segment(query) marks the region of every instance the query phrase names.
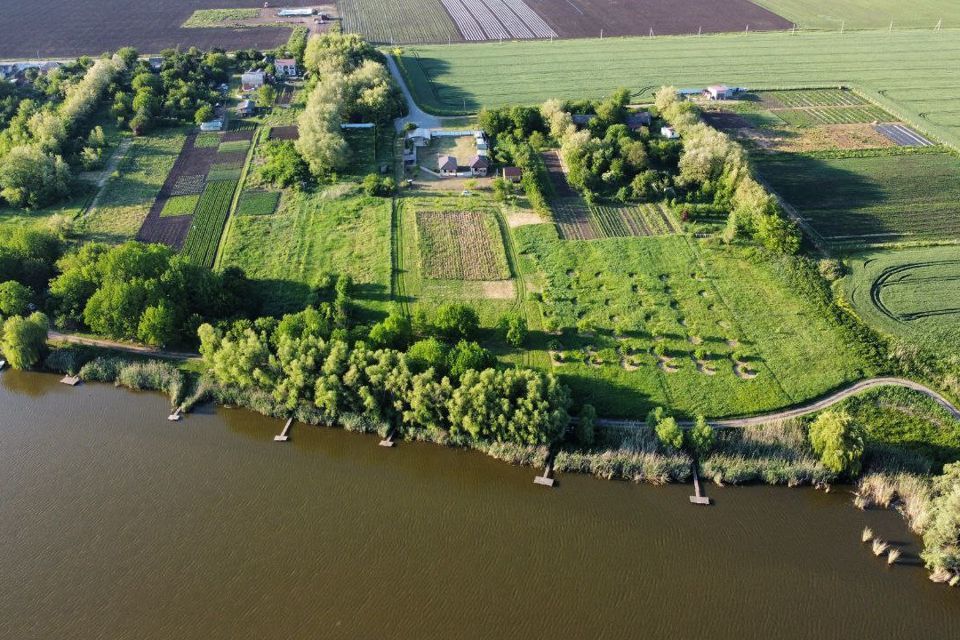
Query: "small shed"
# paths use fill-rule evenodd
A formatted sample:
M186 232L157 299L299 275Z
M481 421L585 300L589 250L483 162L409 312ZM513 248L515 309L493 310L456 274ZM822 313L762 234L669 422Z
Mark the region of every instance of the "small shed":
M457 176L458 162L456 158L450 155L438 155L438 170L441 176Z
M280 8L277 12L277 17L309 17L314 15L315 10L312 8Z
M147 61L150 67L154 70L159 70L162 68L164 60L162 57L148 57Z
M248 99L245 99L240 102L237 107L237 111L240 116L249 116L255 114L256 107L253 101Z
M733 97L735 91L724 85L714 85L707 87L704 91L704 96L711 100L727 100Z
M632 130L637 130L644 126L649 127L652 122L652 118L649 112L645 111L634 113L628 115L626 125Z
M522 172L520 168L510 166L512 167L504 167L502 170L502 177L506 180L513 183L520 183L522 176Z
M678 139L680 136L673 127L667 126L661 127L661 134L664 138L669 139Z
M206 132L215 132L222 131L224 125L223 120L217 119L202 123L200 126L200 130Z
M241 78L242 90L245 92L252 91L257 89L264 85L265 81L265 74L263 71L255 70L251 70L242 74Z
M490 164L489 157L482 155L477 155L471 160L469 164L471 175L481 177L486 177Z
M296 77L298 74L296 60L291 58L279 58L275 60L274 65L277 76Z

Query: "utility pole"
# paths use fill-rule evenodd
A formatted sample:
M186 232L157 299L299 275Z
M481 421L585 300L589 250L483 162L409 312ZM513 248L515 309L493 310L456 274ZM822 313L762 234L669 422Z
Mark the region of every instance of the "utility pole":
M698 27L698 37L701 36L702 36L702 26Z
M841 28L840 33L843 34L845 29L845 20L843 20L841 24Z
M600 32L600 40L604 39L603 38L603 29L601 29Z
M936 31L940 31L942 27L942 19L940 19L937 24L936 29Z
M891 20L889 28L889 32L892 33L893 25L893 21Z

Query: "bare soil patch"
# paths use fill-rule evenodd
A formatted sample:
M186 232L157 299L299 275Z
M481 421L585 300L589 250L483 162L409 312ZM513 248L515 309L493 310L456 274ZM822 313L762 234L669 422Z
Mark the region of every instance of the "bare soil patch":
M516 288L514 280L495 280L491 281L480 281L482 296L487 299L508 300L516 298Z
M599 37L602 29L604 36L649 35L651 29L655 35L664 35L697 33L701 28L704 33L737 31L744 31L748 24L751 31L782 30L792 26L788 20L747 0L726 0L719 2L712 0L636 0L629 2L618 0L525 0L562 38L587 37Z
M0 37L0 59L13 58L34 59L38 55L49 58L72 57L84 54L94 55L131 45L142 53L155 54L167 48L196 46L205 49L216 47L232 50L245 48L270 49L286 42L290 32L289 27L184 29L180 27L196 9L262 8L263 0L195 0L191 2L148 2L144 0L35 0L31 2L3 2L2 7L2 22L4 37ZM284 6L311 6L316 4L307 0L285 0Z
M269 137L270 140L297 140L299 137L298 127L295 125L291 125L287 126L279 126L270 128Z
M511 210L506 215L506 221L509 227L512 228L543 223L544 221L539 215L532 211L516 210Z

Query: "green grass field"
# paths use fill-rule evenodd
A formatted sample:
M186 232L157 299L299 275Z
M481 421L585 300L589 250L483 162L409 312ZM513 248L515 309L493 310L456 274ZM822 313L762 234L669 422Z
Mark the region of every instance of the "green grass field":
M892 20L896 28L932 28L942 19L944 28L960 28L960 5L952 0L919 0L909 3L897 0L751 0L756 3L792 21L801 29L839 30L842 26L846 29L887 29Z
M849 261L852 272L843 280L846 295L862 318L873 327L885 333L952 355L956 353L956 345L960 343L960 246L943 246L872 252L855 255Z
M960 239L960 159L949 153L916 153L897 155L883 154L862 157L828 158L799 154L754 155L758 169L780 195L799 210L818 234L835 247L840 248L904 241Z
M522 262L544 273L541 310L546 332L537 334L535 349L555 351L553 368L571 386L579 400L594 402L603 415L641 416L654 405L663 405L688 415L700 412L713 417L760 412L800 402L863 376L863 365L844 341L844 337L818 307L794 293L786 275L777 264L752 261L736 250L699 245L685 237L674 236L570 242L559 242L553 225L536 225L515 229ZM813 362L830 362L829 366L811 367Z
M960 145L960 85L951 69L960 68L960 31L893 31L846 33L769 33L705 36L521 42L407 47L401 59L420 106L441 113L475 109L518 103L539 103L551 97L576 99L603 97L619 86L627 86L641 96L650 96L659 86L700 87L717 82L756 88L782 88L852 84L897 115L954 144Z
M164 129L150 135L135 138L126 156L118 168L118 174L107 183L96 204L76 225L76 230L88 239L110 242L123 242L135 237L183 146L186 136L182 129Z
M369 312L379 313L387 308L390 295L391 260L390 255L390 201L359 195L354 185L337 184L315 193L292 191L285 192L279 209L272 215L244 215L233 218L223 249L222 267L239 266L256 282L266 302L265 313L284 313L302 309L309 299L311 285L324 273L349 273L356 283L358 304Z
M273 191L247 190L242 193L239 199L236 215L269 215L274 213L278 206L281 196L280 192Z
M37 210L29 211L4 206L0 206L0 231L8 230L19 227L26 227L40 229L55 230L67 222L74 220L84 209L93 197L92 193L86 190L81 189L70 200L53 206Z
M461 37L454 24L439 0L340 0L337 4L343 19L344 31L359 33L371 42L387 44L460 41Z

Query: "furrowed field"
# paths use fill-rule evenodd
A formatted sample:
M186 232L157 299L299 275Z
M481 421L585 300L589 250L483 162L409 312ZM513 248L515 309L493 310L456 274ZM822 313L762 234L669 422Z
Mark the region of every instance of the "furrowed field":
M876 29L887 28L891 20L896 27L931 28L942 19L944 27L955 28L960 26L960 5L952 0L921 0L914 2L904 2L900 0L831 0L827 2L820 0L752 0L756 3L790 20L800 28L833 30L846 29Z
M517 103L538 103L552 97L569 98L600 97L622 85L645 97L661 86L695 87L717 82L743 86L777 88L853 84L898 115L947 141L960 146L960 88L955 71L960 65L960 30L833 33L771 33L739 35L520 42L500 44L410 47L401 58L420 106L441 113L454 113L466 109Z
M864 153L864 157L819 157L815 155L794 154L756 155L758 169L780 195L797 208L818 235L836 248L901 241L960 240L960 160L952 153L910 153L903 155L875 154Z
M339 0L338 6L343 18L344 31L359 33L372 42L381 43L401 43L462 41L461 35L439 0Z

